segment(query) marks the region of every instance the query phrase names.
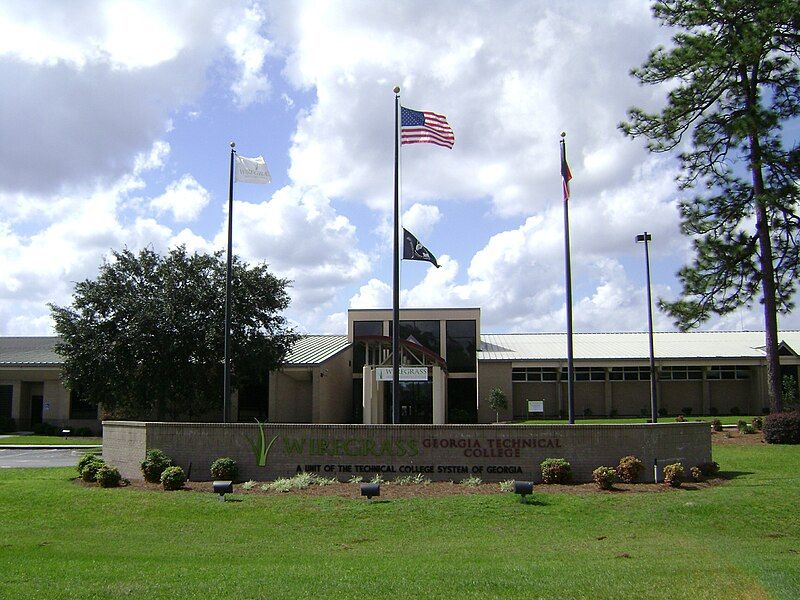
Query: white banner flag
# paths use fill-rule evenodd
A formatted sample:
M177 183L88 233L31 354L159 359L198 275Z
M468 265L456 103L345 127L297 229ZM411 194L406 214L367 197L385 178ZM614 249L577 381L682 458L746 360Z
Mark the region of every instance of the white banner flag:
M271 182L271 177L266 165L264 158L260 156L253 158L249 158L237 155L235 157L235 180L241 182L262 184Z

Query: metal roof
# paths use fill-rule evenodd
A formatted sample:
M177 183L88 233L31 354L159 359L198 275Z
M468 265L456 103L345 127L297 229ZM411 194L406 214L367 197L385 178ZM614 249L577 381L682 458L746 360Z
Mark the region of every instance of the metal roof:
M55 352L54 347L59 338L52 335L52 337L0 337L0 366L60 366L63 362L63 358Z
M309 335L302 338L294 345L286 359L284 367L301 366L310 366L323 363L332 357L345 349L350 345L346 335Z
M736 332L654 332L654 350L656 359L760 359L765 357L764 346L764 332L752 331ZM521 334L482 334L479 361L515 361L566 360L566 333ZM585 360L604 360L649 359L648 333L574 333L573 338L574 358ZM800 331L780 331L777 339L795 351L800 350Z

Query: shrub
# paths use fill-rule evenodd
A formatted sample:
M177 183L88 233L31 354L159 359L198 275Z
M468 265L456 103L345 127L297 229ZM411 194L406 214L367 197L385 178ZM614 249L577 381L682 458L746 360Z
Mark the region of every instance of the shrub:
M251 490L255 488L257 484L257 482L253 480L250 480L242 484L242 489L247 490Z
M752 424L753 428L759 431L763 430L763 419L760 417L754 417L752 420Z
M91 437L95 434L94 433L92 429L87 427L83 427L75 430L75 435L79 437Z
M771 411L769 406L766 406L762 407L762 413L763 415L767 415L770 414Z
M664 483L672 487L680 487L684 476L684 469L681 463L679 462L664 466L663 472Z
M691 476L694 481L698 482L702 481L703 477L702 471L701 471L699 467L691 467L690 472Z
M91 455L91 460L85 461L80 471L80 475L83 480L87 482L95 482L98 470L105 465L104 461L99 457L95 455Z
M476 487L481 485L482 481L480 477L474 476L470 476L461 480L459 484L469 487Z
M717 407L713 406L711 406L709 411L711 416L715 416L718 415L718 411Z
M161 482L161 476L165 469L173 466L173 461L162 451L158 449L152 449L147 451L145 460L141 464L141 468L145 481L152 483L157 483Z
M96 480L100 487L107 488L114 487L118 487L122 478L118 470L110 465L103 465L96 471Z
M722 423L720 419L714 419L712 420L711 425L713 431L719 432L723 430Z
M694 409L690 406L684 406L686 407L682 407L681 411L684 416L688 417L692 414L693 410Z
M666 408L662 407L660 407L657 412L658 412L658 416L662 417L666 417L668 414Z
M228 480L235 481L238 476L238 466L235 460L227 457L221 457L213 462L210 469L212 478L219 480Z
M675 417L675 421L678 422L685 422L686 420L686 419L683 415L679 415Z
M741 414L740 408L737 406L733 406L730 410L730 414L734 416L737 416Z
M33 432L38 435L51 436L61 432L54 426L49 423L44 422L36 424L32 427Z
M547 458L540 465L542 473L542 482L548 484L565 484L570 482L572 477L571 466L567 460L560 458Z
M746 424L740 431L745 434L753 434L757 431L756 430L751 424Z
M617 469L617 475L622 482L629 483L635 483L644 471L645 467L641 460L639 460L636 456L630 455L621 458Z
M593 479L600 489L607 490L612 489L614 483L616 479L616 471L613 467L600 466L592 472Z
M168 491L178 490L181 489L186 481L186 475L182 468L178 466L169 466L163 470L160 476L160 481L164 489Z
M717 475L719 472L719 465L714 461L703 463L697 465L702 475L707 477Z
M14 419L6 417L0 417L0 433L5 433L12 432L16 431L16 424Z
M767 443L774 444L800 444L800 411L794 411L792 412L774 413L765 417L763 427L764 439Z
M583 410L583 415L586 417L591 417L593 414L592 410L588 407Z
M395 484L404 486L407 485L426 485L430 484L430 480L421 473L418 473L414 475L407 475L396 478L393 482Z
M102 458L96 454L90 453L86 453L80 458L76 467L79 475L82 473L84 466L90 462L97 461L103 462Z
M381 484L385 482L381 473L376 473L370 481L369 483L376 484Z
M359 484L363 481L363 477L356 475L352 475L348 481L348 483L353 484Z
M649 414L648 410L644 408L640 409L640 416L645 417L647 417Z
M513 492L514 488L515 480L506 480L499 482L501 492Z
M609 414L610 418L617 418L619 414L617 409L612 409Z

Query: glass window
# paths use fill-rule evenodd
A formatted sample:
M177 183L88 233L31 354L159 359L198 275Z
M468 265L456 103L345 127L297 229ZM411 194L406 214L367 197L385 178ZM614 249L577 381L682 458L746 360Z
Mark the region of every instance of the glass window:
M399 338L407 340L420 345L434 352L437 356L441 356L440 331L440 322L436 320L404 320L400 322ZM389 335L392 336L392 322L389 322Z
M575 367L575 381L605 381L605 368L601 367Z
M0 419L11 419L12 412L12 408L13 386L9 385L2 385L0 388Z
M512 381L521 382L525 382L558 381L559 377L559 369L555 368L529 367L519 367L515 368L512 368Z
M448 371L454 373L474 373L476 369L476 322L472 320L447 320L446 325L446 356Z
M750 367L746 366L710 366L707 377L713 380L743 380L750 379Z
M650 371L649 367L635 367L613 367L609 374L609 379L613 381L650 381Z
M383 333L383 321L353 321L353 333L354 337L365 336L381 336ZM355 342L353 350L353 373L361 373L366 361L365 343L361 342Z
M702 376L703 368L699 366L666 366L661 368L660 376L662 380L668 381L685 380L702 380Z
M452 423L468 424L477 422L477 386L475 378L467 379L448 379L447 386L447 407L448 411L447 422Z

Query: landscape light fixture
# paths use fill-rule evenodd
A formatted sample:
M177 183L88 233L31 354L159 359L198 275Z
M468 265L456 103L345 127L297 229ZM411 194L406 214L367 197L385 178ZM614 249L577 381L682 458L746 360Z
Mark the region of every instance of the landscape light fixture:
M213 481L213 491L220 495L220 501L225 501L225 494L233 494L233 481Z
M520 496L520 503L526 503L527 496L533 493L533 482L527 481L514 481L514 493Z
M71 432L71 430L69 429L62 429L61 434L62 432L62 436L66 439L70 436Z
M651 423L657 423L657 392L656 373L654 357L653 326L651 288L650 263L649 256L649 243L653 237L645 231L644 233L636 236L635 241L638 243L643 242L645 248L646 270L647 294L648 323L649 341L649 352L651 399Z
M360 487L360 491L362 496L366 496L367 500L371 501L372 497L376 496L380 496L380 483L362 483Z

